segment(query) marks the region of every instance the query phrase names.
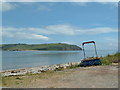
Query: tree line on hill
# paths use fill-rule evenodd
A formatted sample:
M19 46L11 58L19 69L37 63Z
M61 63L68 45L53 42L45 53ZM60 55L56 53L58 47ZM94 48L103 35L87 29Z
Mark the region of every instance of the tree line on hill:
M19 51L32 50L60 50L64 51L73 50L82 50L82 48L76 45L72 45L63 43L58 43L44 44L22 44L18 43L20 44L6 44L0 45L0 49L2 50L9 51Z

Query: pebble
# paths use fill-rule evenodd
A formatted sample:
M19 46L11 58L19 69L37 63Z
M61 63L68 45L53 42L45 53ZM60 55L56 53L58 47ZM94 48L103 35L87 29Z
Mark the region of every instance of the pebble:
M72 62L64 64L60 64L50 65L40 67L36 67L23 69L18 69L14 70L4 71L0 72L1 75L4 76L9 76L22 75L29 73L33 73L33 74L45 72L51 70L53 71L60 68L67 68L71 66L78 65L82 62L81 61L79 62Z

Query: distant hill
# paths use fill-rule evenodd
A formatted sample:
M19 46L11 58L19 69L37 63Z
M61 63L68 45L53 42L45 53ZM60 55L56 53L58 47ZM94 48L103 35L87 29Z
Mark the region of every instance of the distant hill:
M3 43L2 48L0 44L0 49L7 51L19 51L32 50L57 50L55 51L60 50L64 51L73 50L82 50L79 46L75 45L73 45L62 43L54 43L50 44L4 44Z

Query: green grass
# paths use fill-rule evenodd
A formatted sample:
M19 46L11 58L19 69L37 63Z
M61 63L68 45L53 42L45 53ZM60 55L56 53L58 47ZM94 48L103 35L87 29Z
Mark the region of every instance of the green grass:
M22 83L22 85L26 84L27 85L31 82L37 80L42 80L51 78L55 76L58 77L56 76L60 77L58 76L63 75L69 74L66 72L59 72L51 71L47 71L47 72L36 74L30 74L32 73L28 74L30 73L24 75L12 76L3 76L2 79L2 86L5 87L19 87L19 85L21 85Z
M104 65L111 65L113 61L118 60L119 60L120 56L120 53L117 53L113 55L107 55L106 57L102 57L100 58L101 60L101 64Z
M74 69L78 67L80 67L80 65L73 65L70 67L67 68L70 69Z

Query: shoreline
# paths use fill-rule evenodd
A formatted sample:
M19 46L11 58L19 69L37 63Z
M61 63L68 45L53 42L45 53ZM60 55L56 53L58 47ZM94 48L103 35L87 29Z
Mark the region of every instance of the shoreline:
M71 62L64 64L58 64L42 66L28 68L9 70L7 70L1 73L0 73L2 80L1 84L2 86L2 87L21 88L21 87L24 88L89 88L87 87L96 88L107 88L105 87L111 88L109 87L114 88L118 87L118 69L119 69L118 65L120 61L118 57L120 54L120 53L117 53L113 55L109 55L105 57L101 57L100 60L101 58L102 65L86 67L80 67L80 65L81 61L77 62Z
M77 62L70 62L63 64L56 64L50 65L40 66L32 67L24 68L14 69L6 70L2 70L0 73L2 76L10 76L23 75L31 73L34 74L40 73L48 71L54 71L58 69L65 69L72 66L80 65L81 61Z
M78 67L80 65L81 61L77 62L70 62L63 64L55 64L51 65L39 66L34 67L22 68L18 69L6 70L2 70L0 73L2 76L11 76L20 75L24 75L29 73L32 74L30 73L34 74L50 71L55 71L68 68L69 67ZM117 53L112 55L108 55L104 57L99 58L101 59L102 66L103 65L107 65L118 64L120 61L119 59L118 61L118 58L120 54L120 53Z

